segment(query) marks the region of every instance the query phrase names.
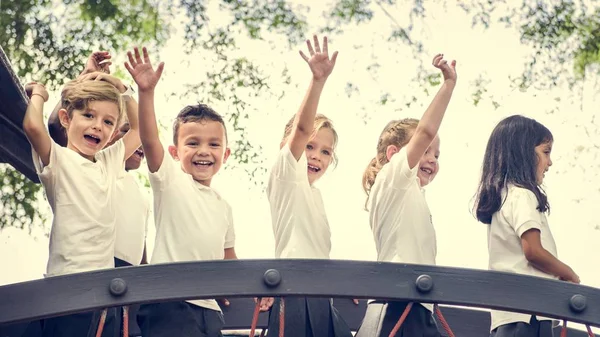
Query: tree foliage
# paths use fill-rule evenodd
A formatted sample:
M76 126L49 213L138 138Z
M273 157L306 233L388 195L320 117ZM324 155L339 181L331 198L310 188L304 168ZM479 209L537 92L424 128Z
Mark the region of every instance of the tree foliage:
M287 0L98 0L1 0L0 5L0 42L22 80L35 79L54 89L80 72L83 60L94 50L104 49L116 54L142 43L152 48L164 46L175 32L182 29L183 38L182 52L189 53L200 50L210 55L211 67L199 81L185 84L188 90L182 96L208 102L225 103L228 107L226 117L233 126L233 162L254 176L262 170L261 150L245 138L245 122L248 118L247 98L272 93L269 78L262 69L247 58L235 56L239 38L256 39L284 38L289 46L298 44L306 35L307 23L303 15L310 9L293 5ZM514 86L521 90L547 90L566 85L576 93L582 82L597 75L600 70L600 6L581 0L518 0L433 0L335 0L324 14L326 23L322 30L331 34L341 34L346 28L376 21L383 27L387 27L389 46L401 45L408 46L415 60L422 60L429 46L416 35L427 16L429 6L459 7L471 17L473 27L487 28L497 25L515 28L519 33L521 42L531 47L532 52L520 74L512 74ZM0 227L13 223L25 227L39 217L34 202L40 188L9 168L2 168L0 178L12 187L4 184L0 196L3 202L4 216ZM486 88L491 81L483 74L473 82L472 102L475 106L489 100L496 108L500 104ZM425 92L440 81L439 74L430 71L422 61L418 61L413 80ZM383 106L399 98L382 91L375 101ZM348 96L360 92L360 85L348 83L346 89ZM379 65L375 59L366 69L376 76ZM407 107L418 101L416 96L402 97ZM209 16L216 7L219 12L219 22L213 22ZM24 188L24 194L13 193Z

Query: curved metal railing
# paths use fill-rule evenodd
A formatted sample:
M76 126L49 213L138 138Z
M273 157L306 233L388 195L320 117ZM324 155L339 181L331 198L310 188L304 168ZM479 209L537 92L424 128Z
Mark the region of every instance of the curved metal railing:
M187 299L230 297L277 296L317 296L347 298L372 298L470 306L536 314L600 327L600 289L552 280L506 273L468 269L406 264L331 260L279 260L264 260L209 261L151 265L104 270L54 277L4 286L0 288L0 324L14 323L115 306Z

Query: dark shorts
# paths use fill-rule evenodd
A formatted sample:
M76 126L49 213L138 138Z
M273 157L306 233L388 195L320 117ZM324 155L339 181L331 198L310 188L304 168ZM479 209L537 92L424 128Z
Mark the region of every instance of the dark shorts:
M46 319L42 321L42 337L95 337L102 312L102 310L91 312L74 314ZM115 321L116 311L114 308L109 308L107 312L107 317L103 328L102 337L115 337L119 336L118 326Z
M337 310L332 304L331 299L327 298L322 298L286 297L284 301L285 337L353 337L350 329ZM281 302L280 298L276 298L269 314L268 336L279 336L279 328L280 306Z
M147 304L141 305L137 315L137 321L143 337L222 337L221 331L224 325L224 320L222 312L196 306L183 301L174 302Z
M355 336L358 337L378 337L376 336L388 337L401 316L408 303L409 302L392 302L376 301L369 304L361 325ZM441 337L441 336L431 312L419 304L415 303L395 336L398 337Z
M553 330L552 321L545 320L539 322L533 314L529 323L519 322L512 323L499 326L491 332L490 337L554 337Z

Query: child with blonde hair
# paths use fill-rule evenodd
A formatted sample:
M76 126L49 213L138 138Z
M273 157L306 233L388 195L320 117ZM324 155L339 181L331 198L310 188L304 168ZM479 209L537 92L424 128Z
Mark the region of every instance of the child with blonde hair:
M117 177L125 161L140 145L138 129L137 109L128 109L127 114L131 129L123 138L111 146L104 148L113 136L125 110L123 92L127 91L124 85L117 79L98 73L67 83L62 93L59 119L68 136L67 147L60 146L52 140L43 122L43 107L48 98L48 94L43 84L31 83L31 98L23 122L23 129L32 146L33 161L54 215L50 235L49 258L45 275L46 277L114 267L115 207L115 192ZM43 321L43 336L84 336L95 329L99 315L95 312L64 316ZM113 335L110 329L105 328L106 335Z
M329 58L327 37L323 39L322 51L317 36L314 36L314 46L307 40L310 58L301 51L301 56L308 64L312 73L312 78L305 97L297 113L286 125L280 151L271 172L267 193L271 209L273 231L275 236L275 257L280 258L304 258L329 259L331 247L330 229L320 192L313 184L324 175L328 168L335 160L335 149L338 137L331 121L323 115L316 114L318 103L326 81L333 69L337 58L337 51ZM350 330L328 298L285 298L285 336L352 336ZM281 299L275 299L270 314L268 330L270 335L278 336ZM262 300L261 307L265 311L272 303L272 298Z
M432 265L436 265L436 234L423 188L433 180L439 171L438 159L440 154L440 142L438 131L455 87L457 78L454 61L449 65L441 53L433 58L433 65L441 70L444 79L441 88L420 120L412 119L395 120L388 123L378 139L376 156L372 159L365 171L363 178L363 187L368 196L367 201L369 220L376 246L378 261ZM376 300L368 304L367 311L357 334L357 337L388 336L403 312L409 306L407 302ZM432 314L433 306L417 304L410 311L397 336L440 336Z

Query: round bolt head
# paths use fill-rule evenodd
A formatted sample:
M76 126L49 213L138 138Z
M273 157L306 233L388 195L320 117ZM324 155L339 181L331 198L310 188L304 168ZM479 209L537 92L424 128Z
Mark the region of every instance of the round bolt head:
M127 286L126 281L120 278L116 278L112 280L111 281L109 287L110 293L114 296L121 296L127 292Z
M430 292L432 290L433 286L433 280L430 275L423 274L425 275L420 275L416 280L416 286L419 292L426 293Z
M278 286L281 282L282 278L280 273L278 270L274 269L270 269L265 272L265 273L263 277L265 284L269 287L274 287Z
M569 301L570 308L574 311L579 313L584 311L586 308L587 304L587 300L585 296L578 294L576 294L571 297Z

